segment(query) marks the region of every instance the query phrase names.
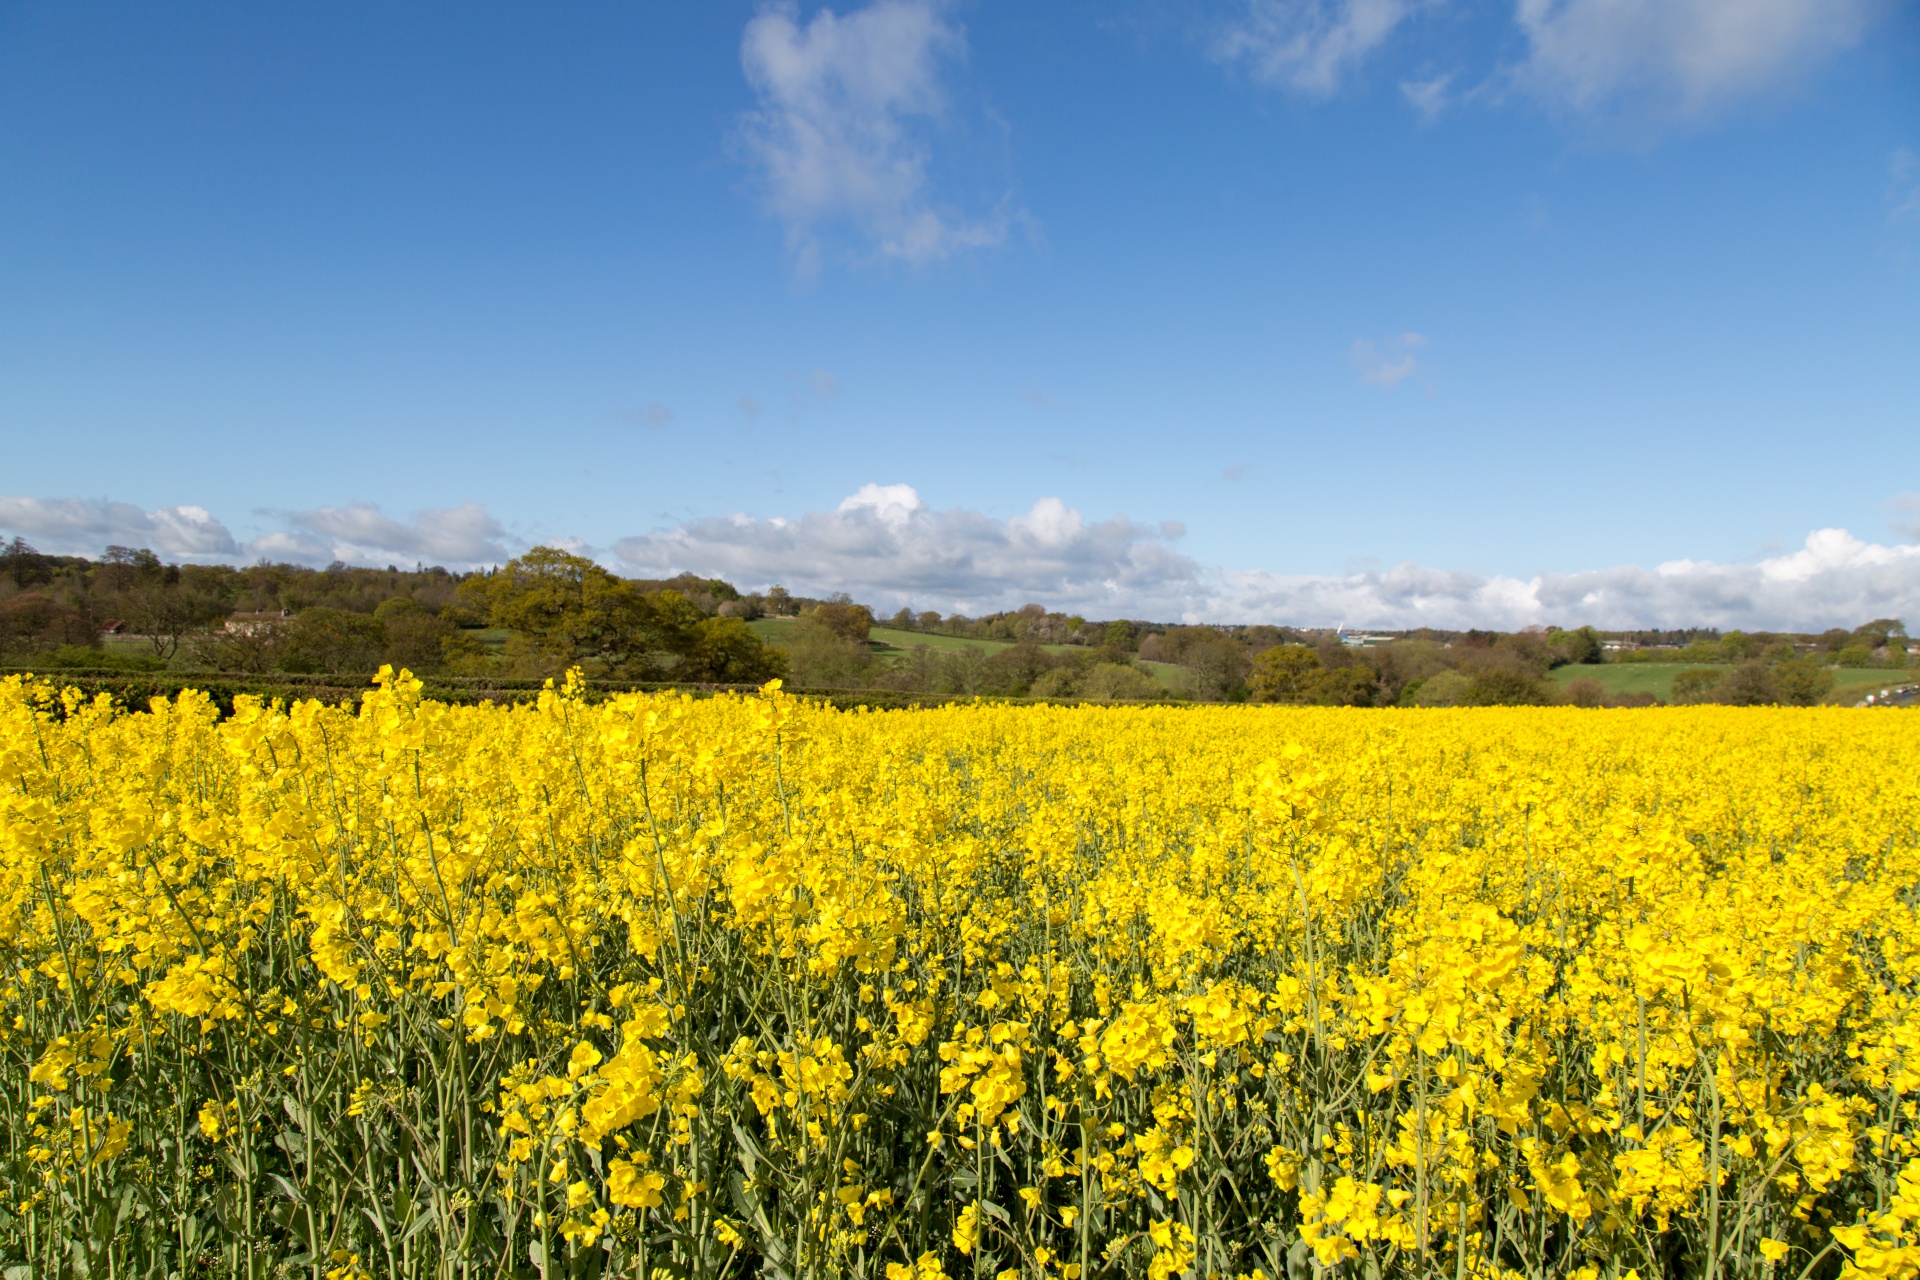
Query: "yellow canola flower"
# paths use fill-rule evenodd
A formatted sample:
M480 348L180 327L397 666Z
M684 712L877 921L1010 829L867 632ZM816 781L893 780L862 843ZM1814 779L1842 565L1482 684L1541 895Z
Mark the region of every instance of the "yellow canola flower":
M1699 708L1627 711L952 706L903 712L839 711L785 695L597 694L560 678L528 705L447 706L392 670L355 706L184 695L129 709L17 676L0 679L0 1037L19 1072L0 1109L14 1158L0 1173L0 1252L36 1274L157 1274L201 1267L210 1223L243 1235L257 1269L516 1273L531 1265L623 1274L954 1275L1275 1275L1318 1266L1376 1275L1716 1275L1814 1260L1856 1276L1920 1274L1920 739L1900 712ZM126 1204L155 1217L109 1231Z

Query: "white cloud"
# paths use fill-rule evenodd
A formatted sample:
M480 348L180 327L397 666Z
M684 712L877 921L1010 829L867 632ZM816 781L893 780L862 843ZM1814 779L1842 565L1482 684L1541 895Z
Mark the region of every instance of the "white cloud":
M1516 73L1519 84L1544 97L1585 112L1622 105L1652 116L1683 118L1706 115L1736 100L1778 86L1861 39L1879 0L1517 0L1516 18L1530 49Z
M1219 35L1213 47L1217 61L1244 66L1258 81L1315 96L1331 96L1359 62L1379 47L1418 6L1417 0L1247 0L1245 14Z
M146 547L166 556L191 559L229 557L240 551L229 529L198 505L161 507L149 511L128 503L97 499L51 499L0 496L0 529L25 538L43 552L51 554L97 556L108 544Z
M1519 577L1441 570L1408 563L1386 570L1320 575L1209 567L1175 549L1186 530L1178 521L1091 520L1053 496L1002 520L968 509L934 510L911 485L869 483L828 511L791 518L710 517L615 543L611 562L650 577L685 570L725 577L747 590L780 583L802 594L847 593L888 610L904 605L977 614L1034 600L1089 616L1363 627L1514 628L1537 624L1814 630L1888 616L1920 621L1920 493L1894 498L1895 528L1916 543L1877 545L1837 528L1817 530L1798 549L1746 564L1691 560ZM168 559L235 563L263 557L309 564L440 564L456 570L500 563L525 546L477 502L396 518L367 503L282 514L280 528L243 542L200 506L142 508L106 500L0 497L0 535L21 535L44 552L96 556L108 544L148 546ZM544 541L592 556L597 549L570 537Z
M1440 571L1407 564L1384 572L1334 576L1286 576L1260 572L1222 574L1227 589L1214 611L1238 618L1317 625L1512 629L1534 624L1595 625L1614 628L1700 626L1801 631L1854 625L1879 616L1920 616L1920 546L1885 546L1863 542L1841 528L1814 531L1800 550L1741 566L1683 559L1648 569L1632 566L1521 579Z
M741 515L694 521L660 533L623 539L614 545L615 556L635 570L651 574L688 570L725 577L746 589L779 584L806 595L846 590L868 603L890 608L904 604L973 613L1042 599L1057 607L1136 616L1181 616L1206 607L1207 597L1199 564L1171 548L1180 526L1146 527L1122 516L1093 522L1055 498L1043 498L1024 514L1000 520L967 509L933 510L909 484L866 485L831 512L813 512L794 519L756 519Z
M1447 105L1450 87L1455 75L1451 73L1446 73L1426 80L1401 82L1400 87L1403 96L1428 120L1434 120Z
M509 559L511 540L499 522L478 503L421 511L409 520L392 518L373 505L359 504L279 514L282 527L243 542L207 510L197 506L162 507L148 512L132 504L103 500L0 497L0 532L22 536L44 553L97 556L110 544L150 548L168 560L199 562L243 562L261 558L316 565L338 560L353 564L428 563L459 570Z
M1380 344L1364 339L1355 342L1349 352L1349 360L1359 372L1362 380L1370 384L1393 387L1415 372L1417 365L1415 350L1426 345L1427 339L1419 333L1407 332Z
M1515 628L1537 624L1816 630L1888 615L1920 618L1920 547L1868 544L1837 528L1814 532L1800 550L1743 565L1681 559L1649 569L1631 566L1521 578L1440 570L1406 563L1388 570L1335 575L1296 575L1207 568L1172 545L1185 532L1178 523L1149 526L1121 517L1093 522L1055 498L1041 499L1027 513L1002 520L964 509L935 511L909 486L868 484L832 510L790 518L715 517L615 543L614 555L632 570L654 575L686 570L725 577L747 590L781 584L806 595L844 591L887 611L902 605L975 613L1037 601L1090 616L1384 627Z
M408 520L394 519L372 504L351 504L342 508L323 507L287 515L289 530L255 539L248 548L256 554L308 563L338 561L361 564L422 562L460 569L503 562L510 556L505 528L479 503L468 502L453 508L427 508Z
M929 189L926 129L944 114L943 65L965 54L964 33L934 0L878 0L841 16L824 8L803 26L792 3L767 6L746 25L741 48L742 66L760 105L741 120L744 146L762 178L768 210L783 223L802 274L818 270L826 228L844 223L880 257L920 263L942 259L961 249L996 245L1005 238L1006 216L970 219L936 208Z

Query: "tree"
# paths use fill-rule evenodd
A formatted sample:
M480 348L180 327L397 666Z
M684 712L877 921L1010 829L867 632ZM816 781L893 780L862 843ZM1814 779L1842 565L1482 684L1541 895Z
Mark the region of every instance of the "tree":
M1763 663L1756 661L1742 662L1727 672L1713 689L1713 701L1734 706L1755 706L1774 705L1781 701L1780 693L1773 681L1770 669Z
M663 589L644 594L639 615L642 640L649 654L656 652L686 655L696 643L696 632L703 619L702 611L687 597L675 589ZM757 637L741 623L741 629L758 641ZM652 664L643 657L642 668Z
M1906 630L1902 619L1883 618L1871 621L1855 629L1852 636L1871 650L1876 650L1897 642L1904 646Z
M646 675L649 654L656 649L684 648L699 613L678 591L656 591L657 602L592 561L552 547L535 547L488 577L462 583L462 597L484 606L491 624L512 630L508 651L519 668L534 674L552 674L576 662L593 666L596 674Z
M1423 707L1453 707L1467 704L1472 687L1472 681L1457 671L1445 670L1417 682L1417 689L1412 698L1413 705Z
M986 653L982 646L969 644L957 651L946 654L941 660L939 687L944 692L968 696L978 695L983 691L986 680Z
M1771 669L1772 682L1781 702L1797 706L1810 706L1818 704L1833 688L1836 680L1831 671L1807 659L1796 658L1778 663Z
M1543 681L1517 671L1496 667L1479 670L1470 677L1463 705L1488 706L1542 705L1555 700L1553 692Z
M1282 644L1265 649L1252 659L1250 683L1255 701L1299 705L1314 702L1326 667L1314 649L1298 644Z
M787 653L795 684L802 687L838 688L859 687L864 684L873 664L872 653L865 641L848 638L815 613L802 616L793 626L788 639Z
M261 673L271 669L278 654L277 627L258 627L236 632L218 629L193 637L187 647L195 663L224 672Z
M45 558L32 546L16 535L13 539L0 548L0 563L4 563L4 571L13 581L18 589L51 581L51 573Z
M1670 695L1675 705L1684 705L1708 703L1716 700L1714 695L1723 677L1723 672L1714 668L1695 668L1676 673L1671 683Z
M325 672L331 674L372 672L379 664L386 638L382 622L370 615L324 607L305 610L287 623L278 641L278 666L291 673Z
M156 657L164 661L170 660L179 650L184 635L228 613L227 605L221 600L165 584L164 580L139 581L120 598L122 617L134 633L146 639Z
M1117 663L1101 663L1089 670L1080 682L1079 694L1084 698L1101 701L1136 700L1164 698L1167 692L1151 675L1134 667Z
M1584 664L1597 664L1603 661L1604 653L1600 636L1592 626L1584 626L1577 629L1555 633L1548 643L1553 665Z
M1315 701L1323 705L1344 706L1374 706L1379 689L1378 676L1371 667L1363 664L1356 664L1352 666L1325 672L1321 678Z
M998 693L1016 696L1026 694L1037 679L1054 665L1047 653L1036 644L1023 640L992 655L985 663L985 674L989 688Z
M131 548L115 544L106 547L96 567L96 580L108 590L116 592L128 590L134 582L133 562L136 552Z
M1585 708L1596 708L1604 705L1606 690L1600 681L1591 677L1581 677L1569 681L1564 691L1565 700L1573 706Z
M1208 700L1225 700L1244 697L1246 692L1245 682L1252 662L1244 646L1237 641L1205 628L1206 634L1189 640L1184 647L1181 662L1195 674L1195 695Z
M383 602L375 608L373 616L382 626L382 661L397 668L422 673L435 671L447 660L447 643L458 631L445 617L425 609L408 597L396 597Z
M807 615L846 640L864 643L868 638L873 622L872 614L866 607L842 601L835 601L816 605Z
M80 610L41 593L30 591L0 603L0 652L18 656L67 645L97 648L100 644L97 628Z
M676 674L683 680L704 682L759 685L787 675L789 667L787 656L778 650L766 645L739 618L721 617L702 620L693 627L692 644Z

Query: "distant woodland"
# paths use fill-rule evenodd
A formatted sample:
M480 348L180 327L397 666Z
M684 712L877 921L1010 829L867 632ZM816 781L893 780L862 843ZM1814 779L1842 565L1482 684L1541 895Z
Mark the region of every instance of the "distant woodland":
M1909 662L1906 628L1894 618L1812 635L1706 631L1603 632L1587 626L1516 632L1419 630L1363 636L1273 625L1211 626L1066 615L1037 604L977 617L903 609L883 618L847 596L816 600L784 591L743 592L723 580L684 575L662 580L624 578L565 550L539 546L495 570L462 575L441 568L170 565L145 548L109 547L97 558L45 555L17 537L0 548L0 665L38 670L367 676L385 663L427 675L525 680L551 677L577 666L593 680L752 686L780 677L796 688L1064 700L1188 700L1360 706L1647 705L1656 701L1810 705L1827 699L1848 672L1903 671ZM1661 683L1666 695L1625 691L1636 663L1675 668Z

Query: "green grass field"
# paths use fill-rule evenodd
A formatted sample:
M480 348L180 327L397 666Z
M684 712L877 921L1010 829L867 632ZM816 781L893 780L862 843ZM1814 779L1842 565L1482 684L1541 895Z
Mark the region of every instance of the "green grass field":
M903 630L876 625L869 633L869 639L877 655L884 660L901 660L912 648L926 648L939 653L960 652L970 648L979 649L990 655L1013 646L1009 641L961 638L942 634ZM1178 691L1187 687L1190 677L1186 668L1171 663L1136 661L1137 665L1170 691ZM767 643L776 647L785 647L786 638L795 620L786 618L763 618L749 622L747 626ZM1055 644L1042 646L1047 652L1058 655L1085 652L1080 646Z
M1701 664L1655 663L1609 663L1597 665L1571 665L1556 669L1551 676L1562 688L1573 680L1585 677L1597 680L1613 695L1649 693L1665 701L1670 698L1673 678L1681 671L1699 669ZM1873 690L1920 679L1920 673L1909 670L1861 669L1834 669L1835 686L1827 701L1851 703Z
M903 630L876 625L869 632L869 642L883 656L901 653L911 648L922 647L943 653L964 651L969 648L980 648L990 655L1013 645L1010 641L962 638L942 634ZM796 620L788 618L762 618L747 623L748 627L769 644L784 648L786 637ZM1077 646L1065 645L1041 646L1053 654L1073 652Z

